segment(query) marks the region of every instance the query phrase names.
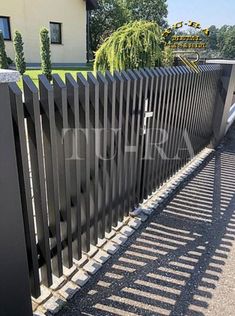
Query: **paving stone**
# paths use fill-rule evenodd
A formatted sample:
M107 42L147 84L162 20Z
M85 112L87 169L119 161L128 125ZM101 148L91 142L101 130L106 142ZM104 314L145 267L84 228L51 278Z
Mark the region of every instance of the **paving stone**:
M43 305L45 309L49 312L54 315L55 314L59 312L65 303L66 302L62 299L56 296L53 296Z
M128 216L124 217L123 222L124 225L127 225L130 220L130 218L131 217Z
M124 223L119 221L118 222L117 226L113 227L113 228L116 232L120 230L124 225Z
M137 218L141 220L143 222L145 222L148 218L149 217L142 213L140 214L139 214Z
M64 299L69 300L75 295L75 293L79 291L80 287L76 285L76 284L72 282L69 282L65 284L59 291L59 293Z
M110 255L106 252L102 250L98 250L100 251L92 258L96 261L101 264L104 264L110 257Z
M123 245L127 240L127 237L119 233L119 234L116 235L112 240L113 242L119 245Z
M36 311L36 310L39 305L32 300L32 310L35 311Z
M76 272L77 268L74 264L73 267L69 269L67 267L63 267L63 271L64 277L65 275L68 279L69 278Z
M88 257L91 258L97 253L99 249L97 249L99 248L93 245L91 245L90 248L90 250L87 254Z
M120 233L128 237L132 235L135 231L134 229L133 229L129 226L125 226L121 229Z
M111 241L108 241L107 244L104 245L103 250L104 250L110 254L112 255L116 253L118 251L119 247L120 246L116 244Z
M79 271L72 277L71 281L75 283L76 284L81 287L83 286L89 281L90 277L87 272L83 271L85 270L81 270Z
M131 228L136 229L138 229L139 228L141 224L141 220L137 219L138 218L133 218L128 224Z
M66 278L63 276L59 278L53 275L53 284L50 288L50 289L55 291L62 287L65 283L66 282Z
M105 239L100 239L99 237L97 245L98 248L102 248L107 242L107 239L103 238Z
M142 211L142 208L138 208L134 209L134 210L130 212L130 216L135 217L139 215Z
M147 209L143 209L143 213L149 216L150 215L154 212L154 209L152 208L145 208Z
M92 259L82 268L85 270L85 271L92 275L96 274L98 271L102 266L101 264L96 261Z
M109 233L105 233L105 238L107 238L109 240L113 238L116 234L117 233L113 230Z
M46 316L43 312L39 311L35 311L33 314L33 316Z
M73 259L74 263L78 268L82 268L88 261L89 260L86 254L83 254L81 259L79 260Z
M52 293L51 290L50 290L44 286L41 286L41 293L40 297L36 299L34 298L31 299L37 304L40 305L46 301L51 295L52 297Z

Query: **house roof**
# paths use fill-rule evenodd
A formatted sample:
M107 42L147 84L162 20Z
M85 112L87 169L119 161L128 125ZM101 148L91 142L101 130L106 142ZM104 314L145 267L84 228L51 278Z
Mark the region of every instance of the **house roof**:
M97 0L86 0L86 6L87 10L92 10L97 8L98 6Z

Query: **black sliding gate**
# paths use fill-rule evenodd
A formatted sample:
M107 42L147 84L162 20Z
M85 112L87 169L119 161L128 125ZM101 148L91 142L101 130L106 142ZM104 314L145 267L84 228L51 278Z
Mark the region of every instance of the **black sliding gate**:
M158 68L127 71L94 75L89 72L86 80L80 73L75 80L69 73L63 82L59 75L54 75L52 84L43 76L39 76L39 88L36 87L29 77L23 77L24 99L21 91L15 83L9 84L9 92L20 188L21 201L32 295L37 298L40 294L40 283L48 286L52 285L52 274L60 277L63 273L63 266L70 268L73 264L73 258L80 259L83 251L89 252L90 244L97 244L98 238L102 238L130 212L161 186L196 154L209 144L213 133L212 126L218 81L221 75L220 66L212 65L200 66L200 74L195 73L185 67Z

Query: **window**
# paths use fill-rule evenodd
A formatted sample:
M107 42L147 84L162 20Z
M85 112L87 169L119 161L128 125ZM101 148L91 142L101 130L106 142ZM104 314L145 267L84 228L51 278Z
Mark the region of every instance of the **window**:
M11 40L10 22L10 21L9 17L6 17L0 16L0 30L3 34L4 40Z
M54 22L50 22L50 29L51 43L54 44L62 44L62 38L61 27L61 23Z

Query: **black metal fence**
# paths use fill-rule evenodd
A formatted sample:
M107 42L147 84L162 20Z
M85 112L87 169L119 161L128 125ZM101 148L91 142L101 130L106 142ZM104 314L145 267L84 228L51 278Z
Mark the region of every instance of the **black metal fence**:
M146 69L102 74L98 73L96 77L90 72L86 80L80 73L76 80L68 73L65 82L57 75L53 75L53 85L43 76L39 76L39 90L28 76L23 78L24 99L21 91L15 83L9 84L11 110L13 122L14 134L27 252L32 295L37 298L40 294L40 283L48 286L52 285L52 274L60 277L63 273L63 266L70 268L73 264L73 258L80 259L83 251L89 251L90 244L95 244L133 209L162 185L196 154L210 143L213 135L213 119L218 82L221 75L220 65L202 65L198 74L184 67Z

